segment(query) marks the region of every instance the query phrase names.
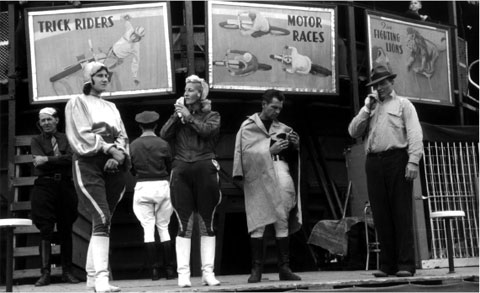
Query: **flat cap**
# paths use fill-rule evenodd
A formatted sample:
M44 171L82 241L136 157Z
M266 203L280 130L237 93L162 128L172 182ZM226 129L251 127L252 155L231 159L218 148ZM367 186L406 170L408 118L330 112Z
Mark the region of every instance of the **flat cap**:
M56 109L55 109L51 107L44 107L46 108L42 108L39 112L39 116L41 114L46 114L52 116L56 114L57 113Z
M137 114L135 117L136 122L144 124L147 124L152 123L158 120L159 119L159 115L157 112L153 111L144 111L142 112Z

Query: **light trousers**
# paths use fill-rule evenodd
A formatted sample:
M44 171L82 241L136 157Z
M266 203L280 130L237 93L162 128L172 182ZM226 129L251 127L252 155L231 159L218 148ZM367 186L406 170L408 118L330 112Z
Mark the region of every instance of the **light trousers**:
M146 243L155 241L155 226L157 228L161 242L169 241L170 239L168 228L173 209L170 197L170 191L169 182L166 180L158 180L154 181L140 181L136 183L133 201L133 210L137 218L140 222L144 230L144 242Z
M295 207L296 201L295 190L295 186L292 178L290 174L288 163L279 159L278 161L273 161L274 169L277 177L277 181L279 186L279 194L271 196L276 196L280 197L281 208L277 208L278 217L277 221L273 223L276 235L277 239L278 238L288 237L289 225L288 226L289 218L289 214L291 210ZM265 230L265 226L255 229L251 234L251 238L262 238Z

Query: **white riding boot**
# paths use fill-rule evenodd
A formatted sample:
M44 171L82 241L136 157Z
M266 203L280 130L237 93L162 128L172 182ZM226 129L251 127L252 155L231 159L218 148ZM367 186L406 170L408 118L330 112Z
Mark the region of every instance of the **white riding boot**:
M88 247L87 255L86 260L86 264L85 269L87 274L86 279L86 285L87 289L91 289L95 290L95 269L93 263L92 247L91 242Z
M86 279L86 285L87 289L92 289L95 293L95 270L93 262L92 245L89 245L88 247L85 270L87 274ZM113 292L119 292L122 290L118 287L110 284L110 291Z
M191 287L190 276L190 261L191 243L191 239L182 237L176 237L176 250L177 262L178 284L179 287Z
M220 281L218 281L215 277L214 271L215 250L216 241L216 237L201 236L201 252L202 274L202 284L204 285L215 286L220 285Z
M119 289L116 292L120 291L120 288L109 285L109 244L110 240L109 237L101 236L92 236L90 242L91 250L91 254L93 258L93 262L95 271L95 291L99 293L102 292L115 292L114 289Z

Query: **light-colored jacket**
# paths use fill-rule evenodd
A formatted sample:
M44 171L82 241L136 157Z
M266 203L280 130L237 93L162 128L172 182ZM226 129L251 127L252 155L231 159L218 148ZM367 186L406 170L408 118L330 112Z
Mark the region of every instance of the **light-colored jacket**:
M422 130L416 110L412 103L407 99L396 95L395 91L392 91L391 97L382 102L378 100L375 108L370 114L364 105L358 113L351 121L348 130L350 135L354 138L359 138L364 134L368 126L368 135L365 150L366 153L376 153L399 148L407 148L409 156L408 162L418 165L423 155L423 135Z
M126 157L124 165L129 169L130 167L130 154L128 137L122 120L119 112L114 103L107 101L102 98L89 95L80 95L72 98L68 101L65 110L66 135L73 152L80 156L90 157L102 153L107 154L109 149L113 146L124 152Z
M277 181L277 177L274 171L273 160L270 151L270 142L272 137L277 134L283 132L288 133L291 128L284 124L275 120L272 124L268 133L257 112L256 113L243 122L237 134L236 139L234 157L234 162L232 176L236 179L243 179L244 187L246 215L247 217L247 225L249 233L260 227L271 224L277 221L279 212L282 208L278 197L279 191L279 185ZM290 214L289 223L289 233L292 234L300 229L302 223L300 194L297 191L296 200L297 204ZM299 181L296 186L299 187Z

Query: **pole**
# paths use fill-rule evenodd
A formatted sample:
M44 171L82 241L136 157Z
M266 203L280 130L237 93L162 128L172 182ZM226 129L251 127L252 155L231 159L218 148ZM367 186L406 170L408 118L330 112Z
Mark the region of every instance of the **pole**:
M187 60L187 65L188 75L195 74L195 70L194 49L194 38L193 15L193 10L191 1L185 1L185 16L186 38Z

